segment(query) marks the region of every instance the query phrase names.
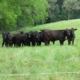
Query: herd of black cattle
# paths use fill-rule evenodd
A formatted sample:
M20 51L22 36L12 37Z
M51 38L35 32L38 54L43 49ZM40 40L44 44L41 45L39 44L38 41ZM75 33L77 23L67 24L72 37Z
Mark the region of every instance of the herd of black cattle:
M68 42L68 45L72 44L73 46L74 44L75 35L74 31L78 29L71 28L71 29L57 30L44 29L39 31L38 33L38 31L34 31L26 32L26 33L22 31L20 33L16 34L12 34L9 32L3 32L2 35L3 40L2 43L2 48L5 44L5 46L15 46L19 47L24 45L25 46L31 46L29 45L36 46L34 45L40 46L42 42L46 44L44 45L49 45L51 40L52 43L53 41L53 45L57 39L58 40L60 41L60 45L63 45L65 40L69 41Z

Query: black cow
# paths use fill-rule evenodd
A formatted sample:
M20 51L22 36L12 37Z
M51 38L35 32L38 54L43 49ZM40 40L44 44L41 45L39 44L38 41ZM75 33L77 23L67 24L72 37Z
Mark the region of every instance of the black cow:
M26 40L27 46L30 46L31 40L32 31L28 32L27 33L27 39Z
M22 33L24 34L18 34L15 36L16 46L18 46L18 47L28 44L26 43L27 37L27 33Z
M68 45L70 45L72 41L72 45L74 45L75 34L74 31L78 30L73 28L72 28L68 31L70 31L70 35L68 36L67 37L68 41Z
M35 35L36 33L35 39L37 46L40 46L41 44L42 41L43 43L43 39L42 32L37 32L36 30Z
M66 40L66 36L70 35L70 33L68 29L62 30L51 30L45 29L47 30L40 30L44 33L43 34L45 45L49 45L50 41L54 42L52 43L54 44L56 40L59 40L60 41L60 45L63 45L65 40Z
M37 45L39 45L38 41L39 43L39 32L37 31L32 31L31 34L31 38L32 46L35 46L37 42Z
M41 40L42 36L41 38L41 34L42 32L35 31L31 31L31 36L30 40L32 44L32 46L38 45L39 46L40 46L42 41Z
M39 45L41 45L42 41L44 44L44 38L42 30L39 32Z
M20 45L24 46L22 45L29 46L30 46L31 38L31 31L26 33L22 31L21 30L19 34L12 34L14 35L13 42L15 46L22 46Z
M5 46L12 46L12 43L13 35L8 32L3 32L2 35L3 39L2 46L3 47L5 43Z
M21 42L19 41L18 41L21 35L19 34L24 34L24 31L20 31L20 33L12 34L13 36L12 43L13 41L14 46L19 46Z
M2 48L4 45L7 46L7 34L9 33L3 32L2 35L3 40L2 43Z

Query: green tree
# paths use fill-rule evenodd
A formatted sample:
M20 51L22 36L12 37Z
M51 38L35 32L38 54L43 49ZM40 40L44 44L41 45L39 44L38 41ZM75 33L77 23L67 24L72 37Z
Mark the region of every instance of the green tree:
M64 0L63 5L63 9L64 7L68 14L68 19L70 19L71 14L73 10L80 10L80 1L78 0Z
M48 14L48 17L47 22L53 22L55 18L55 13L54 15L55 11L57 5L56 4L57 0L47 0L49 5L50 5L49 9L47 10Z
M8 29L6 28L11 29L12 27L15 28L16 26L16 20L18 15L20 15L20 10L17 0L3 0L1 1L0 2L0 30L4 29Z
M18 27L16 26L21 27L29 25L33 25L36 21L39 22L44 22L46 18L48 15L46 11L49 6L48 5L47 1L45 0L1 0L0 3L0 30L5 29L9 29L7 30L11 29L16 28Z
M22 2L21 7L22 15L18 17L17 22L18 25L20 26L33 25L34 25L34 23L44 22L46 18L48 15L48 13L46 11L49 6L48 5L47 1L45 0L28 0L30 1L26 0ZM25 1L26 1L26 2L25 3Z

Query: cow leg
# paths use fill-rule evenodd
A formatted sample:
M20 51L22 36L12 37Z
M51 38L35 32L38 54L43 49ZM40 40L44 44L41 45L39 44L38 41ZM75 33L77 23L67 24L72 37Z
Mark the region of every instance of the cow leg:
M4 41L2 43L2 48L4 45L4 43L7 48L8 44L8 43Z
M26 44L26 46L30 46L30 41L27 41Z
M49 45L49 41L45 41L45 45Z
M68 40L68 45L72 44L71 43L71 40Z
M9 42L7 42L9 41L5 42L5 46L8 47L9 46Z
M27 45L30 46L30 41L29 42L28 40Z
M13 45L13 41L11 44L11 48Z
M21 40L17 40L17 47L21 47L22 41Z
M54 45L55 43L55 41L51 41L53 42Z
M44 41L45 45L47 45L47 41Z
M13 43L12 45L12 41L10 41L9 43L9 47L10 45L12 48Z
M25 47L26 44L26 40L25 39L23 43Z
M14 47L18 47L18 44L16 40L13 44L14 44Z
M22 46L25 46L26 44L26 42L24 41L22 41Z
M29 41L28 46L30 46L30 42Z
M22 45L19 44L15 47L20 47Z
M48 41L48 46L50 43L50 41Z
M39 42L39 47L41 44L41 42Z
M20 47L21 46L21 42L19 42L21 41L17 42L17 47Z
M32 46L35 46L35 42L32 42Z
M60 45L63 45L64 41L60 40Z
M16 47L16 45L17 44L13 43L14 47Z
M62 46L64 43L64 39L62 42Z
M40 46L41 44L41 42L37 42L37 46Z

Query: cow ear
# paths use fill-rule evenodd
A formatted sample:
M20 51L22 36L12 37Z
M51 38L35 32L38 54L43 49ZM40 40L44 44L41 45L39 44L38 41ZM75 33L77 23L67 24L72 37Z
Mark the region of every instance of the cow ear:
M76 30L78 29L73 29Z

